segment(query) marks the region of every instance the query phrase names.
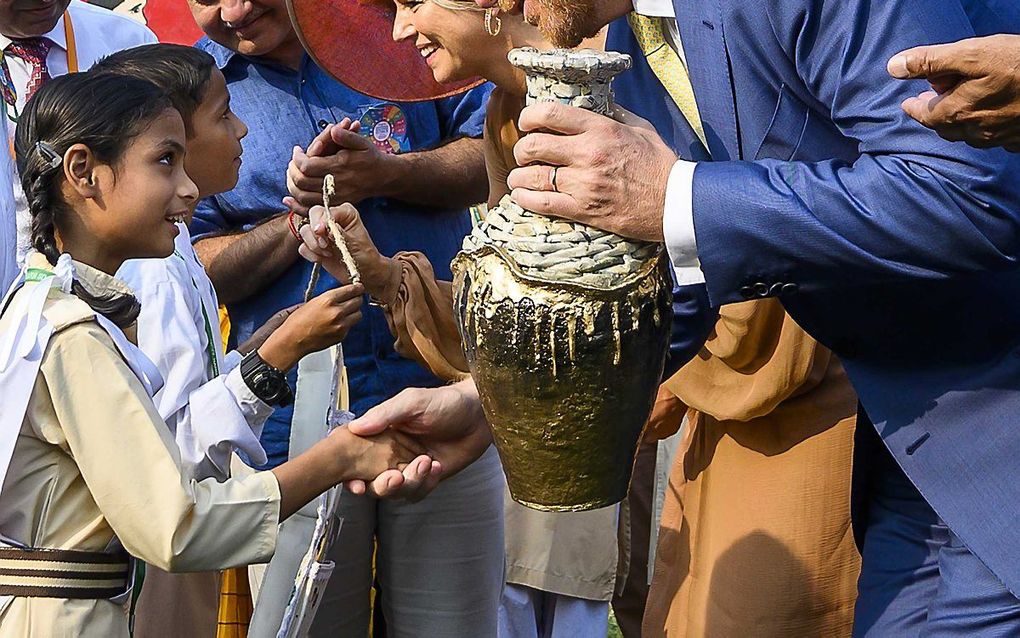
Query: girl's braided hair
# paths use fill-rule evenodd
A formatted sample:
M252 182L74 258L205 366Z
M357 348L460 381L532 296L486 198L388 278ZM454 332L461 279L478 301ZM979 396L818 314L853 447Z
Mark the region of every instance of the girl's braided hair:
M142 133L153 120L171 107L171 103L160 89L147 81L117 75L86 72L62 76L46 82L27 104L18 122L15 139L18 169L32 218L31 233L32 246L55 265L60 255L55 236L62 219L69 211L60 189L65 179L61 159L71 146L78 143L86 145L101 163L115 166L133 138ZM96 311L123 328L136 321L140 308L137 301L132 295L116 294L92 295L76 280L72 291Z

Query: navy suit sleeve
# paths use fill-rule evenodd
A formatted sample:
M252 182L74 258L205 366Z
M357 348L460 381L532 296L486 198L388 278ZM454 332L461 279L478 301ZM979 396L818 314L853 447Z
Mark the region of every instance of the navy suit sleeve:
M669 378L700 352L705 342L710 335L718 319L718 309L710 307L707 290L704 284L682 286L674 285L673 292L673 315L670 345L664 371L663 378Z
M800 80L793 92L807 93L805 132L810 133L810 118L829 119L843 136L856 142L860 154L854 161L836 160L813 162L774 160L704 163L697 167L694 180L694 218L698 251L713 306L744 299L739 288L755 282L795 282L802 293L910 279L932 280L1015 267L1020 243L1020 156L947 142L902 114L901 101L928 88L924 82L898 82L886 73L886 62L895 52L922 44L953 41L974 35L975 29L958 0L908 0L877 2L873 0L769 0L753 10L768 17L756 26L762 38L775 39L787 59L768 61ZM800 149L820 141L804 137Z

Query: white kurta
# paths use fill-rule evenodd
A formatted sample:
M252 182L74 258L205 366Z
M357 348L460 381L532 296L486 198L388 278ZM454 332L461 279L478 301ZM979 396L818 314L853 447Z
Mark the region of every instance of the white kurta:
M138 346L158 368L165 383L154 398L158 411L174 435L180 449L185 477L200 479L212 476L222 480L229 476L230 454L235 447L255 467L266 463L266 455L258 440L264 423L273 409L257 398L242 380L239 368L241 355L234 350L224 357L218 322L218 300L212 285L191 245L189 232L184 224L177 224L181 232L175 242L175 253L166 259L143 259L126 261L116 275L133 289L142 309L137 324Z
M177 445L145 390L89 307L74 295L52 290L43 313L55 330L43 357L7 476L0 491L0 535L29 547L109 552L120 544L131 554L164 570L202 571L267 561L275 549L279 519L280 489L273 473L258 473L243 479L192 481L182 477ZM107 600L17 598L0 616L0 636L128 636L125 608ZM113 278L78 263L78 279L94 292L122 285ZM0 335L16 320L10 312L0 318Z

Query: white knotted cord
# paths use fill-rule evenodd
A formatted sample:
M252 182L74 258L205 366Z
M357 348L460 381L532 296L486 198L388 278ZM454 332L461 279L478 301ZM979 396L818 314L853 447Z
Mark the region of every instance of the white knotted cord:
M335 194L335 181L332 174L327 174L324 179L322 194L325 211L324 220L336 247L348 271L352 284L360 283L361 279L356 263L349 249L342 229L334 220L330 211L330 200ZM317 285L321 271L321 263L315 263L313 267L304 297L305 303L310 300Z

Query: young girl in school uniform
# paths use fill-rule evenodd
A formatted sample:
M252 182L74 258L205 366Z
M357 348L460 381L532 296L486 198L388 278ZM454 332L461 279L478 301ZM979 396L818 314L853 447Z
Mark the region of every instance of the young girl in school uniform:
M151 399L162 382L157 369L131 342L139 306L132 293L113 275L126 259L166 257L172 253L179 222L198 194L184 170L185 128L180 115L157 87L141 79L85 73L50 80L33 98L19 119L16 142L20 171L32 214L33 253L0 309L0 636L128 636L130 555L169 571L209 570L267 561L274 551L278 524L323 490L343 480L371 478L387 469L432 462L413 440L394 434L363 440L340 428L302 456L271 471L222 482L182 478L178 447ZM244 379L264 393L282 378L282 371L261 360Z

